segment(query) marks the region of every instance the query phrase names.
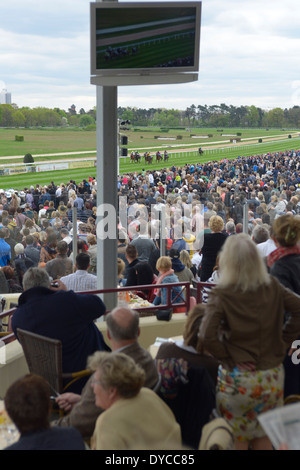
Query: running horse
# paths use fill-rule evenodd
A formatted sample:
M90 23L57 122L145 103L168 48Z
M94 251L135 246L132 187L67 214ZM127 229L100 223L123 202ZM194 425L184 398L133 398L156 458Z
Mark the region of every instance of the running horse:
M141 157L138 151L136 151L134 157L136 162L140 162L141 158Z
M137 152L133 152L133 150L130 155L130 162L139 162L141 160L141 156L140 156L139 152L135 151Z
M164 154L164 161L167 161L169 159L169 155L167 151L165 149Z
M150 152L146 152L144 153L145 163L151 164L149 163L152 163L153 159L153 154L152 156Z
M157 151L156 154L156 161L159 161L163 159L163 157L160 152L161 151Z

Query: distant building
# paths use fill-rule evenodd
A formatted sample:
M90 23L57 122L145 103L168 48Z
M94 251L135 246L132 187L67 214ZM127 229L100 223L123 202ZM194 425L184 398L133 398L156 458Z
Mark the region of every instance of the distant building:
M6 89L3 89L0 94L0 104L11 104L11 93L8 93Z

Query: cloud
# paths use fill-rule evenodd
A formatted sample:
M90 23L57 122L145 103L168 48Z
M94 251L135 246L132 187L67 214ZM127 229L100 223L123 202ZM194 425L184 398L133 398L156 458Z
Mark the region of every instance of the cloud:
M300 48L300 40L298 30L298 0L251 0L203 0L200 54L199 82L177 85L118 87L118 105L123 106L135 106L144 108L159 107L184 109L192 104L216 104L223 103L236 105L251 104L264 108L280 106L289 107L299 103L299 85L300 67L297 59ZM1 6L0 55L1 70L0 83L12 93L12 100L20 106L40 106L68 108L73 102L77 108L91 109L96 103L96 89L90 82L89 2L85 0L73 0L42 2L36 0L17 1L6 2Z

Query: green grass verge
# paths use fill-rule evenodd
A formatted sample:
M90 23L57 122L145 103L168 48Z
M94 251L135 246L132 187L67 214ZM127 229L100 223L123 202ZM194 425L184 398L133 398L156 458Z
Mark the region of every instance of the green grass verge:
M240 156L245 156L261 154L271 152L278 152L300 148L300 138L287 139L278 141L250 144L238 146L225 146L222 148L206 150L200 158L197 150L191 151L187 150L170 153L170 158L168 162L158 162L154 161L151 165L145 165L144 158L140 163L136 164L130 163L130 157L120 158L119 169L121 174L145 170L159 170L164 167L177 166L183 166L187 163L192 163L196 164L214 160L218 161L224 159L234 159ZM63 182L67 182L72 179L78 182L91 176L96 176L97 169L92 167L72 170L59 170L52 172L45 172L25 174L9 176L0 176L0 187L4 189L14 188L20 190L27 186L38 184L45 185L53 181L57 184Z

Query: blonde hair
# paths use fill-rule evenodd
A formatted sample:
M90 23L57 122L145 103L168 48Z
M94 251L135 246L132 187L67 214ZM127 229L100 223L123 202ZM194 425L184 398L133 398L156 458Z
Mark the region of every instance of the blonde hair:
M270 277L263 259L260 255L255 244L246 233L240 233L227 238L220 252L219 267L220 275L217 287L225 288L229 288L234 291L241 291L243 292L256 290L259 286L270 283Z
M300 239L300 218L296 216L290 215L283 215L275 219L272 227L274 236L279 244L287 247L296 245Z
M208 226L213 232L219 232L223 230L224 228L224 223L223 219L219 216L215 215L216 216L213 216L209 219Z
M172 268L172 261L170 257L168 256L162 256L157 260L156 267L157 271L162 272L160 271L165 272Z
M107 389L113 387L117 389L117 393L123 398L131 398L136 396L139 392L145 381L145 371L130 357L123 353L97 351L88 360L88 368L93 371L99 370L101 378L101 383L104 389Z
M193 267L192 260L191 262L190 256L187 250L181 250L180 253L180 260L183 264L189 268Z
M87 237L87 243L90 245L95 245L97 244L97 240L95 235L93 234L89 234Z
M121 276L123 273L125 269L125 265L124 261L120 258L117 259L118 276Z

